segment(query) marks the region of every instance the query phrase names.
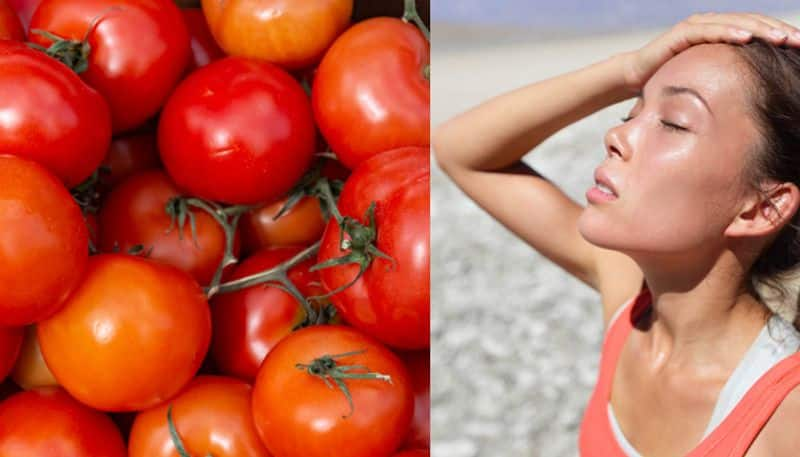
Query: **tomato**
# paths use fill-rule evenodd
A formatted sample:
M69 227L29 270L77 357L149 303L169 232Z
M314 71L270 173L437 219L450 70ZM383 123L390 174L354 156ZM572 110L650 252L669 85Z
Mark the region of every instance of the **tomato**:
M349 24L353 8L353 0L256 0L233 0L225 2L214 0L202 0L202 6L211 31L219 44L228 54L265 60L289 69L303 68L315 64L334 40Z
M399 446L407 434L413 413L413 396L409 376L401 360L380 343L356 330L347 327L323 325L303 328L286 337L269 353L258 373L253 392L253 411L256 428L266 446L275 457L326 457L334 454L338 457L387 457ZM352 408L343 392L337 388L330 388L322 379L296 367L298 363L309 365L316 359L326 355L336 356L362 350L359 354L332 359L339 366L364 365L371 372L390 376L391 382L381 379L343 379L352 397ZM357 369L353 373L365 373Z
M390 151L374 156L357 168L345 184L338 205L340 213L366 223L365 215L371 202L376 201L375 217L377 230L375 245L380 251L394 259L394 263L384 258L376 257L360 278L350 287L331 296L331 300L347 322L390 346L408 349L421 349L429 346L430 336L430 214L429 149L409 147ZM351 263L319 270L323 284L328 291L333 291L351 282L359 272L359 265ZM349 254L340 249L340 226L332 217L324 233L318 257L320 263Z
M6 41L0 41L0 107L4 115L0 117L0 154L11 154L34 160L47 168L63 180L67 187L73 187L89 177L101 162L110 141L110 119L107 105L100 95L81 81L79 77L63 65L21 43Z
M141 245L149 258L165 262L191 274L200 285L208 285L223 258L226 243L224 230L213 217L202 209L189 208L194 217L196 232L194 237L188 216L183 229L179 229L165 209L169 200L181 194L163 171L151 170L130 177L111 192L104 201L99 214L99 223L102 228L99 238L100 252L114 252L115 247L122 252L127 252L136 245Z
M31 30L40 29L70 40L83 40L88 31L88 42L91 48L88 58L88 67L81 77L104 96L110 106L114 132L119 133L139 126L159 110L183 74L190 57L190 43L188 31L177 7L170 0L43 0L31 20ZM32 42L45 46L53 42L32 32L29 37ZM90 30L95 19L99 21L94 29Z
M126 448L119 431L108 416L83 405L72 398L60 388L44 388L17 393L0 404L0 456L50 457L127 457Z
M25 327L20 354L12 371L11 376L15 383L24 389L28 390L33 388L53 386L57 386L58 383L50 371L42 357L36 334L36 329L35 324Z
M198 8L185 8L180 10L189 32L191 43L191 58L188 65L187 70L192 71L213 61L224 57L225 55L212 36L202 10Z
M54 313L78 284L85 269L88 255L88 233L80 210L59 180L36 163L15 156L0 155L0 253L0 325L18 326L35 322ZM24 277L25 287L20 286Z
M320 129L331 148L345 165L353 169L367 158L380 152L403 146L429 146L430 126L430 84L423 74L423 68L429 64L429 43L415 26L394 18L382 17L367 20L354 25L337 39L321 61L312 85L312 99L315 118Z
M210 200L234 204L252 204L271 201L285 195L310 166L314 154L315 132L309 100L302 88L288 73L269 63L235 57L229 57L210 64L194 72L180 84L168 101L161 115L158 134L161 158L169 174L178 186L191 195Z
M91 257L84 280L60 311L50 318L38 324L38 338L45 361L60 384L79 401L100 410L125 412L149 408L166 400L180 391L196 373L208 349L211 329L210 314L202 290L189 275L171 266L139 257L121 254L102 254Z
M302 306L293 296L277 288L263 285L255 285L239 291L216 295L211 301L212 318L214 331L211 351L218 369L223 373L251 382L255 379L258 369L268 352L307 317ZM285 247L261 250L235 267L226 282L268 270L290 259L303 250L299 247ZM289 270L289 278L304 296L324 294L317 274L308 271L314 262L312 257Z
M411 377L415 398L415 412L410 432L404 443L403 447L412 448L430 448L430 353L426 350L421 351L403 352L399 354L401 358L405 363Z
M6 0L0 0L0 39L23 41L25 37L23 28L19 18L14 11L6 2Z
M188 453L193 456L236 457L271 457L259 439L253 423L250 402L252 389L250 385L236 379L216 376L202 376L194 379L178 396L166 403L138 414L134 422L129 441L129 457L171 457L179 455L174 445L168 428L167 411L172 406L171 415L176 429Z
M23 340L24 329L20 327L0 327L0 382L6 378L13 367L19 355Z
M24 31L27 31L32 15L38 7L42 0L5 0L8 5L15 11L23 27Z
M156 144L157 142L155 134L149 132L141 133L123 136L113 139L109 149L102 163L106 167L106 171L100 173L101 190L109 190L119 184L128 177L142 171L159 168L160 162Z
M429 450L415 449L407 450L401 451L393 455L392 457L430 457L430 453Z
M243 216L240 225L244 252L255 252L263 248L277 246L300 245L310 245L320 239L326 225L318 199L310 196L305 196L289 211L276 220L272 219L286 203L287 197L248 212Z

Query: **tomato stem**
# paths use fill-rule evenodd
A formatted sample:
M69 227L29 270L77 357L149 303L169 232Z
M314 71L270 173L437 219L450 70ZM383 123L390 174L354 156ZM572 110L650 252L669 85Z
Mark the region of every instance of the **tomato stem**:
M402 20L406 22L414 22L423 34L430 43L430 33L427 27L422 19L418 13L416 8L416 4L415 0L404 0L404 4L405 10Z
M336 209L336 202L343 186L343 182L337 180L329 181L328 178L322 175L322 171L325 159L321 159L316 161L311 168L289 192L287 200L281 209L274 215L273 220L277 220L300 202L304 197L309 196L315 197L319 200L324 219L327 220ZM325 193L323 187L325 185L330 192Z
M296 368L307 371L308 374L319 378L332 390L334 386L331 381L343 392L347 399L350 409L349 415L341 416L345 419L354 414L354 406L351 393L344 380L349 379L370 379L381 380L392 384L391 376L374 372L370 372L366 366L360 365L338 365L336 359L353 356L365 353L366 349L334 355L324 355L315 359L309 364L296 363ZM364 372L352 372L352 370L360 370Z
M169 432L174 446L181 457L191 457L191 456L186 449L178 432L175 425L172 414L172 405L170 404L167 409L167 420Z

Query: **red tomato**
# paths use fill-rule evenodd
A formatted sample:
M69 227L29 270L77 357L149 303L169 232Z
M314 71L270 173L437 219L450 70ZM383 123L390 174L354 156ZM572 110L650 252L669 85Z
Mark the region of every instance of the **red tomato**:
M191 274L200 285L209 284L223 257L226 242L224 230L213 217L202 209L191 209L195 221L196 239L193 235L188 218L182 230L175 226L170 230L172 223L170 216L165 210L168 201L181 194L163 171L151 170L132 176L117 187L106 197L99 213L99 223L102 228L99 239L99 247L102 252L114 252L115 246L122 252L127 252L136 245L142 245L149 258L165 262Z
M11 376L15 383L22 388L27 390L40 387L57 386L58 384L42 357L36 334L36 329L35 325L25 326L24 337L20 353L12 372Z
M134 422L129 441L129 457L170 457L179 456L169 432L167 417L168 406L172 406L171 416L176 429L188 453L193 456L236 457L271 457L260 440L253 424L250 402L252 389L250 385L232 378L213 376L202 376L194 379L178 396L166 403L138 414Z
M303 308L294 297L275 287L257 285L239 291L216 295L211 302L211 308L214 332L212 344L212 352L216 365L221 372L250 382L254 380L260 366L266 355L278 342L292 332L293 328L304 321L306 314ZM295 256L303 249L299 247L286 247L261 250L237 266L226 281L230 281L268 270ZM317 274L307 271L314 264L313 257L289 270L289 278L305 296L324 294Z
M319 240L326 226L318 198L307 196L301 199L293 208L276 220L272 219L288 201L286 197L275 202L248 212L242 218L240 225L244 252L252 253L266 247L297 245L310 245Z
M350 287L331 296L331 300L347 322L390 346L408 349L421 349L429 346L430 336L430 214L429 149L412 147L388 151L373 157L357 168L345 184L338 205L340 213L366 223L365 214L371 202L376 201L375 217L377 229L376 248L394 259L395 263L383 258L376 257L363 275ZM356 276L360 267L355 263L318 270L327 291L332 291L351 282ZM340 249L340 228L335 219L331 218L324 234L318 257L320 263L349 254Z
M15 12L6 2L6 0L0 0L0 39L23 41L25 37L23 28L19 18Z
M269 63L234 57L229 57L210 64L194 72L178 86L162 112L159 127L159 147L164 165L177 185L192 195L209 200L235 204L252 204L274 200L284 195L300 179L312 163L315 141L315 130L308 99L302 88L288 73Z
M66 67L43 54L17 42L0 41L0 107L0 112L5 113L0 118L0 154L11 154L34 160L47 168L63 180L67 187L73 187L89 177L99 165L110 141L110 119L107 105L101 96L85 84Z
M188 29L191 41L191 57L187 70L192 71L213 61L224 57L225 53L221 50L211 34L205 17L202 10L198 8L183 8L181 13Z
M168 399L180 391L196 373L208 349L211 329L210 314L202 290L189 275L171 266L135 256L120 254L102 254L91 257L84 280L62 309L52 317L38 324L38 336L43 356L55 377L68 392L80 401L97 409L109 411L131 411L149 408Z
M157 141L154 133L145 132L116 138L112 141L109 149L102 163L107 168L108 172L101 172L100 177L102 190L108 190L116 186L128 177L142 171L159 168L160 162L157 147Z
M8 5L15 11L25 31L27 31L32 15L38 7L42 0L5 0Z
M233 0L225 2L214 0L202 0L202 6L210 28L216 40L228 54L269 61L288 69L303 68L315 64L334 40L349 24L353 8L353 0Z
M47 31L64 38L82 41L89 31L88 41L91 49L88 59L88 69L80 75L90 85L99 91L109 103L113 122L113 131L117 133L135 128L157 113L183 74L190 57L190 42L187 29L177 8L170 0L44 0L34 14L30 27ZM37 34L30 33L30 41L49 47L51 41ZM96 27L90 31L91 25L95 20L99 20Z
M0 403L0 456L48 457L127 457L125 444L119 431L108 416L83 405L58 388L45 388L35 390L20 392Z
M0 381L4 380L14 366L18 358L23 340L24 329L21 327L0 327Z
M386 457L396 450L407 434L413 413L413 397L409 376L401 360L381 344L356 330L347 327L323 325L304 328L289 335L271 351L260 368L253 392L253 411L255 423L263 442L275 457L328 457L335 451L336 457ZM365 352L335 359L337 366L364 365L372 372L390 376L391 382L380 379L345 379L344 382L352 396L352 410L344 393L337 388L328 387L322 379L296 367L298 363L309 365L316 359L328 355L346 354L355 351Z
M412 450L407 450L401 451L393 455L392 457L430 457L430 454L429 450L414 449Z
M36 163L13 156L0 155L0 253L0 321L0 325L24 325L43 319L56 311L78 284L84 272L88 255L88 233L80 210L67 190L58 179ZM25 287L20 286L24 277Z
M430 353L426 350L421 351L403 352L398 354L405 363L411 377L415 396L415 413L410 432L402 447L411 448L430 448Z
M423 68L429 64L429 43L415 26L398 19L379 17L360 22L349 29L336 40L319 65L312 89L312 99L315 118L323 135L340 160L352 169L367 158L380 152L403 146L429 146L430 126L430 84L423 74Z

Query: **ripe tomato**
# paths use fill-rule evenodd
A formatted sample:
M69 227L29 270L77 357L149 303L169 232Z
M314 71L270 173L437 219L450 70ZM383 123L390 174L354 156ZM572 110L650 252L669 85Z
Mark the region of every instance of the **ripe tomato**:
M181 194L162 170L152 170L140 173L129 178L108 194L99 213L100 234L99 245L101 252L114 252L115 246L122 252L127 252L136 245L141 245L149 258L165 262L191 274L200 285L209 284L223 257L226 242L224 230L211 215L201 209L191 208L196 227L195 238L188 218L182 230L176 225L170 230L173 223L165 209L169 200Z
M170 0L43 0L31 20L31 30L40 29L71 40L83 40L88 31L88 42L91 48L88 58L88 69L80 75L88 84L98 90L110 104L114 133L132 129L142 124L159 110L172 90L183 74L190 57L190 42L187 29L177 8ZM31 33L30 41L48 47L52 42L44 37ZM95 28L90 31L94 20L99 20Z
M139 257L121 254L102 254L91 257L84 280L60 311L50 318L38 324L38 336L43 356L55 377L68 392L80 401L97 409L109 411L131 411L149 408L170 398L186 385L200 367L209 345L211 328L210 315L202 290L189 275L171 266Z
M190 72L211 62L224 57L225 55L212 36L202 10L198 8L184 8L180 10L190 35L191 45L191 57L187 69Z
M375 217L377 229L376 248L394 259L395 263L377 256L360 278L350 287L331 296L331 300L347 322L388 345L408 349L421 349L429 346L430 336L430 215L429 149L410 147L385 152L369 159L357 168L345 184L338 205L340 213L366 223L365 214L371 202L376 201ZM359 265L351 263L319 270L323 284L328 291L333 291L351 282L359 272ZM324 233L318 257L320 263L349 254L340 249L340 226L332 217Z
M310 166L314 154L315 131L308 98L302 88L288 73L269 63L235 57L229 57L210 64L194 72L180 84L168 101L161 115L158 134L161 157L168 172L178 186L192 195L209 200L235 204L253 204L274 200L288 192Z
M0 39L23 41L25 37L23 28L19 18L15 12L6 2L6 0L0 0Z
M414 449L411 450L407 450L401 451L393 455L392 457L430 457L430 450Z
M410 432L402 447L411 448L430 448L430 353L426 350L421 351L405 351L398 354L407 366L411 378L415 397L415 412Z
M259 0L255 1L237 0L222 2L215 0L202 0L202 6L210 28L216 40L228 54L265 60L289 69L298 69L315 64L334 40L349 25L354 0Z
M59 388L44 388L17 393L0 404L0 456L52 457L127 457L125 444L119 431L109 417L78 402Z
M244 251L250 253L266 247L297 245L310 245L320 239L326 225L319 202L316 197L305 196L289 211L276 220L272 219L287 202L287 196L275 202L248 212L242 217L240 227Z
M339 457L387 457L398 447L408 432L413 413L413 396L409 376L401 360L394 354L376 341L354 329L341 326L322 325L303 328L286 337L269 354L259 370L253 393L253 411L255 423L263 442L275 457L328 457L334 452ZM363 365L371 372L390 376L391 382L381 379L343 379L352 397L352 409L342 390L329 387L322 379L296 367L298 363L309 365L316 359L327 355L336 356L356 351L365 351L332 360L339 366ZM365 373L359 368L351 372Z
M129 439L129 457L170 457L179 456L169 432L167 417L168 407L172 406L171 414L175 427L188 454L193 456L236 457L271 457L261 442L253 424L250 402L252 389L250 385L236 379L216 376L201 376L194 379L178 396L164 404L142 412L135 419Z
M361 22L351 27L336 40L322 60L316 73L312 90L312 99L315 118L322 133L330 146L344 164L353 169L365 159L380 152L403 146L429 146L430 98L430 84L423 74L423 68L429 64L429 44L417 28L399 19L380 17Z
M218 369L223 373L243 379L249 382L253 381L264 358L277 343L292 332L294 327L302 323L307 316L303 308L291 294L277 288L263 285L255 285L239 291L216 295L211 302L211 309L214 332L211 351ZM293 257L303 250L299 247L285 247L261 250L235 267L227 281L231 281L270 269ZM317 274L307 271L314 263L313 258L301 263L289 270L289 277L304 296L324 294Z
M42 357L36 334L36 329L35 325L25 326L24 337L20 353L12 372L11 376L15 383L22 388L27 390L40 387L57 386L58 383L50 371Z
M0 117L0 154L11 154L33 160L44 166L63 180L67 187L73 187L89 177L101 162L110 141L110 119L107 105L99 94L84 83L65 66L41 53L17 42L0 41L0 107L4 115Z
M146 132L119 137L114 139L102 163L107 168L107 172L100 172L100 181L102 190L106 191L115 187L128 177L142 171L159 168L160 162L157 147L157 141L154 133Z
M0 382L6 378L13 367L19 355L23 340L24 329L20 327L0 327Z
M24 325L43 319L56 311L81 280L88 257L88 233L80 210L59 180L36 163L15 156L0 155L0 253L0 320L0 325ZM21 286L23 277L25 286Z

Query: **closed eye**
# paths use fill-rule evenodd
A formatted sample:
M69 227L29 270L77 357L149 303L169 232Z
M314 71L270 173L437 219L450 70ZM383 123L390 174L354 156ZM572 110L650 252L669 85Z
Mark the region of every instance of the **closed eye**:
M661 125L668 130L673 131L689 131L689 129L685 127L663 120L661 120ZM634 118L632 116L622 117L621 120L624 123L629 121Z

